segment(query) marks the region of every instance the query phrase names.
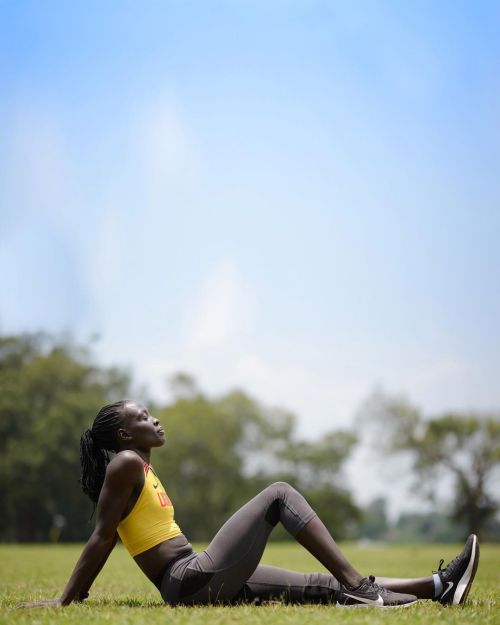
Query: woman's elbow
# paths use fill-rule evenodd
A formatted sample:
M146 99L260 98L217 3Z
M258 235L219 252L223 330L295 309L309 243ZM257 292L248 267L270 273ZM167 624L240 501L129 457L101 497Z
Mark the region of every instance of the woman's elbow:
M96 547L110 549L114 547L116 543L117 538L116 531L110 531L103 528L96 528L90 537L89 541L92 545Z

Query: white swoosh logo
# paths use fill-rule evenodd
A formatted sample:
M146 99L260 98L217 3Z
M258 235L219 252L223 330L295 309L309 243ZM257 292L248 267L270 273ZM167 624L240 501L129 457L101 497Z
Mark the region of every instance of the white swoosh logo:
M453 586L453 582L447 582L448 586L448 587L443 593L441 596L441 599L446 595Z
M375 600L373 600L349 594L344 592L345 596L352 598L359 602L371 605L379 605L383 606L384 604L382 597L379 595L376 596L379 597Z

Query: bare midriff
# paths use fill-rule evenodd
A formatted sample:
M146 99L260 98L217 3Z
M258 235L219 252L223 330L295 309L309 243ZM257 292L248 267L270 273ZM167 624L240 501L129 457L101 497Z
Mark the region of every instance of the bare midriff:
M141 553L134 556L134 559L144 573L153 583L157 583L159 577L167 567L169 563L181 555L192 552L192 546L183 534L171 539L164 541Z

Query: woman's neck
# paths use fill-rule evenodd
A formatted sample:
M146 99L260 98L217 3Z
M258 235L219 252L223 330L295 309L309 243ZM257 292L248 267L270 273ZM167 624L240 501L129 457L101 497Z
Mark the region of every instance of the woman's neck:
M151 451L150 449L146 450L130 446L131 447L125 447L120 450L120 451L129 450L133 451L139 455L142 459L142 460L148 464L151 464L150 460L151 458Z

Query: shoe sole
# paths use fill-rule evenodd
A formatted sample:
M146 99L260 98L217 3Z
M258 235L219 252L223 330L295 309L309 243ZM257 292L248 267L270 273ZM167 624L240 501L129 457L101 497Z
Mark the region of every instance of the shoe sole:
M478 567L479 559L479 546L477 536L473 534L473 543L470 560L465 571L456 587L452 602L455 605L461 605L465 604Z
M377 609L396 608L405 608L410 606L416 604L418 600L415 600L410 602L402 604L392 605L388 605L368 604L364 603L354 604L342 604L337 602L336 607L343 608L373 608Z

